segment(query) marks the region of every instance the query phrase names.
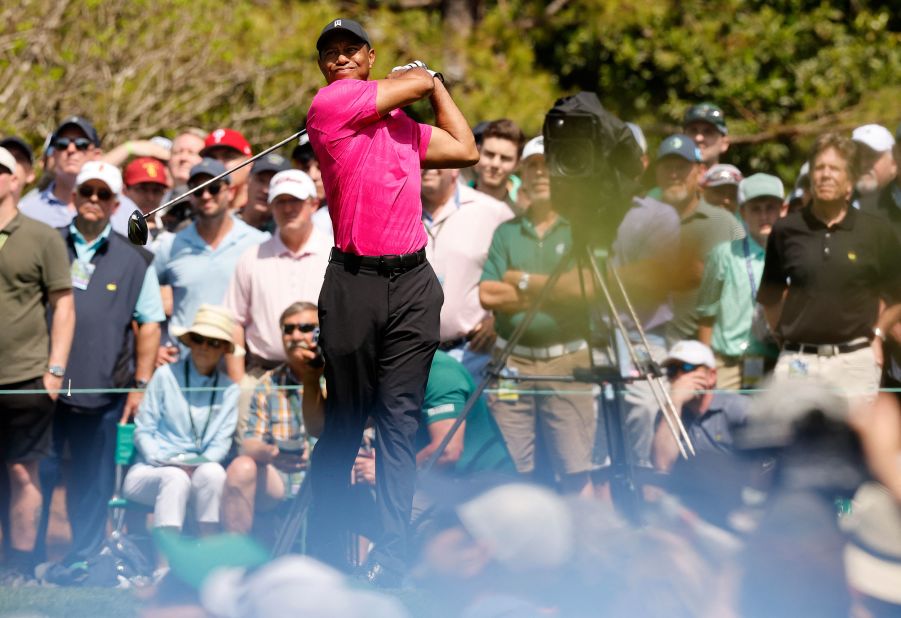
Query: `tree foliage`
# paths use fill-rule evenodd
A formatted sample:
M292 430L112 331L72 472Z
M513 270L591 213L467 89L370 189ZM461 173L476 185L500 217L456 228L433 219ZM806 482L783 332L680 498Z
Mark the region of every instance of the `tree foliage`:
M94 119L108 146L127 138L172 133L184 126L231 126L244 130L253 142L264 145L294 130L302 122L311 97L322 84L313 44L322 26L337 12L363 20L377 49L376 76L416 57L445 70L462 110L472 122L506 116L522 124L529 135L539 132L544 113L561 94L594 89L609 109L644 126L653 144L677 127L689 104L706 99L724 107L735 144L730 159L751 170L774 169L789 177L812 135L827 128L848 129L862 122L880 122L894 128L901 98L901 5L900 1L724 0L555 0L549 3L532 0L396 0L392 2L262 0L229 4L208 0L25 0L0 8L0 131L24 135L37 145L64 115L77 112Z

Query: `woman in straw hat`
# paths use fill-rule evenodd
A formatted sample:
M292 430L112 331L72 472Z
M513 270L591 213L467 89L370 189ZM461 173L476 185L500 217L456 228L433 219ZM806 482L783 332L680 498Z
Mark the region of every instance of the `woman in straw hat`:
M181 360L158 368L150 381L136 417L135 440L139 458L126 475L123 490L129 500L154 506L154 526L182 530L188 503L192 505L201 533L215 532L218 527L221 500L226 474L221 462L229 451L236 425L239 388L219 366L225 353L244 352L232 342L235 322L229 311L220 306L201 305L190 328L171 330L190 350Z

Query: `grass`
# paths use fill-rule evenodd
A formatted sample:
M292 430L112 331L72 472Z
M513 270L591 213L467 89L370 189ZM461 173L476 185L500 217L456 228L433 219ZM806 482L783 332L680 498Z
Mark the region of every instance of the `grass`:
M21 587L19 588L0 588L0 617L40 618L100 618L105 617L128 618L139 614L140 602L131 591L100 588L71 588Z

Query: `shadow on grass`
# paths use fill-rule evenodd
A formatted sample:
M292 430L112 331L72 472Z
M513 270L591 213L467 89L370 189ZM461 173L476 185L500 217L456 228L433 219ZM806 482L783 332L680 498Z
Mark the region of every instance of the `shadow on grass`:
M19 588L0 588L0 617L25 616L29 618L45 617L50 618L99 618L109 616L120 618L130 618L138 615L140 602L130 591L98 588L66 588L23 587Z

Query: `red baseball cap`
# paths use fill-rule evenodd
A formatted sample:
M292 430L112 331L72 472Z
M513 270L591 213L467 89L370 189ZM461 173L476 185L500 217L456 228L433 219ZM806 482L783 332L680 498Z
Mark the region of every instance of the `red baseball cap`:
M252 150L249 143L240 131L224 128L220 128L213 131L206 136L204 149L200 152L201 156L206 156L208 151L213 147L222 146L231 148L248 157L252 155Z
M126 187L130 187L140 183L155 183L169 187L169 183L165 168L161 161L157 159L149 157L140 157L131 161L125 169L124 176L124 182Z

